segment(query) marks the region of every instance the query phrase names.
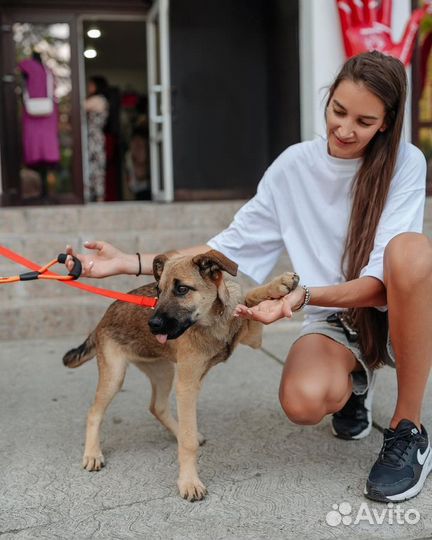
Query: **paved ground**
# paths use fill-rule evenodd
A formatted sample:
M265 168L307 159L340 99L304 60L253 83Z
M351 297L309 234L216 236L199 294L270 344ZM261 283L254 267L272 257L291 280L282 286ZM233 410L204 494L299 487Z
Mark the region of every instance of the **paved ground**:
M362 494L365 479L382 442L380 428L388 423L395 397L395 372L387 368L380 372L374 416L377 424L368 438L358 442L346 442L335 439L330 433L328 419L313 427L299 427L286 420L278 404L277 395L282 360L296 333L296 323L281 325L266 334L263 350L238 349L228 363L214 368L207 377L199 404L199 425L207 440L200 457L201 477L208 487L209 495L204 501L191 504L178 497L176 486L176 443L148 412L149 384L142 374L132 367L128 373L123 391L109 409L103 429L103 444L107 465L100 473L87 473L80 468L86 412L93 397L96 380L96 364L92 362L76 370L66 370L61 364L62 354L83 337L34 341L1 342L0 350L0 537L6 539L87 539L233 539L432 538L432 476L418 497L400 505L408 518L418 523L392 524L388 505L368 503ZM325 518L342 518L331 506L345 502L351 504L351 512L344 517L349 524L329 525ZM425 406L424 422L432 431L432 397L429 392ZM372 513L385 511L384 523L379 525ZM365 519L354 523L359 511ZM349 512L347 504L340 508Z

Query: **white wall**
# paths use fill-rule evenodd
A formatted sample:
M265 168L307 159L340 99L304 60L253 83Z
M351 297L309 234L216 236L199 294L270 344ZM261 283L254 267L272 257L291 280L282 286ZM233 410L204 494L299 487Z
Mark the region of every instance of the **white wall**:
M335 0L299 0L300 6L300 60L301 118L301 132L302 140L312 139L319 134L325 134L324 115L324 106L327 90L343 63L345 58L338 14ZM392 27L395 41L399 41L411 12L410 0L394 0ZM411 121L410 106L406 106L405 137L409 140ZM410 104L411 100L410 94L406 103Z

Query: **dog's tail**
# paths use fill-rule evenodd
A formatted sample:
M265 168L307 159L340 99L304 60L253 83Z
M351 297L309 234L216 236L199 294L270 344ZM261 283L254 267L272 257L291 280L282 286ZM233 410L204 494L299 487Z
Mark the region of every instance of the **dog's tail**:
M71 368L75 368L92 359L95 355L95 332L92 332L88 337L85 342L80 345L79 347L72 349L65 354L63 358L63 363L66 367Z

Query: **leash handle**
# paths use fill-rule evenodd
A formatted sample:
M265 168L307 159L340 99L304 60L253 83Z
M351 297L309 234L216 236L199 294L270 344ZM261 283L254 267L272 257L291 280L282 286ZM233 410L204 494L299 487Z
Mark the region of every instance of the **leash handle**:
M68 275L72 277L75 280L79 278L82 272L82 265L78 258L74 257L76 256L71 255L72 258L74 263L72 270L70 271ZM63 253L62 253L58 255L57 260L58 263L65 264L67 258L67 254Z
M39 273L44 272L43 278L56 280L63 284L89 292L89 293L98 294L112 299L130 303L143 307L147 307L154 309L158 302L157 298L118 292L88 285L75 280L70 275L68 280L66 276L61 276L55 273L46 270L59 261L55 259L43 267L29 260L0 244L0 256L3 256L19 264L28 268L33 271L30 279L34 279L42 277ZM13 277L0 278L0 284L5 283L10 283L20 281L20 276L11 276ZM62 254L61 255L66 258L66 255Z

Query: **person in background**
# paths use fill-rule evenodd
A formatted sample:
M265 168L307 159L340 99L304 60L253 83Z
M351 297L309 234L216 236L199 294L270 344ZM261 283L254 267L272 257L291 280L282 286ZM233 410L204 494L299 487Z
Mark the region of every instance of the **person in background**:
M150 178L149 171L148 138L148 130L144 127L138 127L134 129L131 137L129 149L125 156L125 170L126 184L136 200L151 200Z
M109 112L109 103L107 98L108 84L105 78L101 76L92 76L88 82L88 96L84 104L87 117L88 145L88 180L84 185L84 194L86 202L103 202L105 199L106 156L104 128L108 118Z

